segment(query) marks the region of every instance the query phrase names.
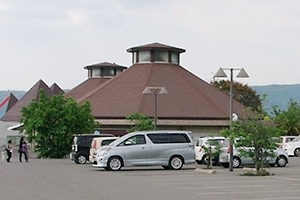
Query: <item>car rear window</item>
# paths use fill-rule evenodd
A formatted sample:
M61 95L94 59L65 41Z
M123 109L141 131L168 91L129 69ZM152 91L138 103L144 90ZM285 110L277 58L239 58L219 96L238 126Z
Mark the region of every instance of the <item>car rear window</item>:
M154 144L174 143L187 143L191 142L189 138L186 134L180 133L156 133L154 134L147 134L147 135Z
M207 139L207 144L210 146L216 146L220 145L223 141L224 140L213 139L209 139L208 141Z
M116 139L106 139L108 140L104 140L101 142L101 146L109 145L111 143Z

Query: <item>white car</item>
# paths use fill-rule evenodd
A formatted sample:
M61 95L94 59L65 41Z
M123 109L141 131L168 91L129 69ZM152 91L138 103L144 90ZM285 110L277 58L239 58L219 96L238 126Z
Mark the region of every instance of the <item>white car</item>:
M217 147L215 146L220 146L221 144L225 139L226 138L221 136L218 136L214 137L203 137L199 138L196 140L195 149L195 159L198 164L206 164L206 153L203 147L212 147L212 151L213 150ZM214 158L216 159L213 159L213 164L217 164L218 162L218 158Z
M115 140L119 138L117 137L96 137L95 139L94 137L91 143L90 151L89 156L89 162L90 160L93 164L94 158L94 152L98 150L99 148L99 151L101 147L109 144Z
M292 141L297 137L295 136L280 136L279 139L278 148L285 150L288 143Z
M300 135L299 135L290 142L286 143L286 145L284 149L290 157L291 156L295 156L299 157L300 155Z
M279 149L274 150L275 155L274 159L273 157L267 158L267 161L271 167L276 165L279 167L285 167L288 162L288 154L282 149L277 148ZM252 165L254 164L253 160L249 157L244 157L239 154L239 149L241 148L245 149L253 147L241 147L237 148L233 146L233 168L237 168L241 166L242 165ZM228 168L229 167L230 157L230 144L229 140L226 139L223 143L222 147L221 148L221 152L219 156L219 162L223 167Z

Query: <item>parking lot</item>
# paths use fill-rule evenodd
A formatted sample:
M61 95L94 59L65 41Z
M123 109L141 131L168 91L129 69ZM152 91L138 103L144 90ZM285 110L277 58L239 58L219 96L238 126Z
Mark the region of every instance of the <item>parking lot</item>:
M31 199L36 200L70 199L74 200L79 199L103 199L107 200L122 199L164 200L173 199L177 199L230 200L267 200L271 199L280 200L286 200L299 199L300 195L300 158L294 157L289 159L289 166L282 168L274 167L269 170L274 176L258 177L241 176L246 170L242 168L236 169L232 172L227 169L217 166L213 168L217 173L211 174L196 170L206 167L202 165L189 165L178 171L170 170L165 170L160 167L146 167L124 168L120 171L112 172L94 168L89 164L83 165L78 165L72 162L68 159L30 159L28 163L19 163L15 154L11 163L0 161L1 178L0 195L2 199Z

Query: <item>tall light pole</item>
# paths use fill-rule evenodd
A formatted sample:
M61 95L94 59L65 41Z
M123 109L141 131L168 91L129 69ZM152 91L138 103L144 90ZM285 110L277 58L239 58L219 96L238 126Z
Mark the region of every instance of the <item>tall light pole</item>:
M160 94L168 94L167 89L166 91L165 87L151 87L147 86L142 93L145 94L152 94L153 92L154 96L154 130L156 130L157 126L157 95Z
M249 77L245 70L242 68L220 68L217 72L214 77L220 77L222 78L227 77L227 76L224 71L225 70L229 70L230 72L230 113L229 111L230 117L229 115L230 123L230 130L232 130L233 114L233 71L235 70L239 70L239 72L237 76L235 77L240 78L247 78ZM233 145L231 141L230 144L230 156L229 167L229 171L233 171Z

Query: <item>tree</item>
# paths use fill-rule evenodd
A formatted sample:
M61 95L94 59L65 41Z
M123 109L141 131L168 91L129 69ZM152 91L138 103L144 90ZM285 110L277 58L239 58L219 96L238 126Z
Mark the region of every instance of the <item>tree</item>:
M294 135L296 136L300 134L300 107L298 103L292 100L290 100L289 104L288 102L288 107L286 111L277 110L276 107L273 109L275 116L274 118L276 126L284 130L285 131L285 135Z
M244 106L249 107L256 111L262 106L262 101L257 93L250 87L248 85L237 82L233 82L233 98L243 104ZM216 81L210 83L213 85L213 86L230 95L230 81L228 80L219 80L221 81Z
M152 120L144 115L138 112L134 112L136 113L131 114L126 117L126 119L130 121L131 125L132 124L130 129L128 130L129 132L140 131L153 130L154 126Z
M264 168L264 164L266 164L266 158L275 156L274 150L277 148L277 143L273 138L282 135L282 130L275 127L273 122L269 120L269 118L256 113L256 115L249 117L249 118L233 122L232 129L226 129L220 133L225 137L229 137L232 143L235 147L239 149L239 153L243 156L251 158L254 162L256 171L256 175L261 175L265 172ZM240 141L236 143L234 142L237 137Z
M71 143L72 143L73 134L79 133L92 132L96 125L93 117L91 114L90 104L88 102L78 105L73 98L64 98L63 94L48 97L42 89L39 93L37 100L33 100L29 105L21 110L22 114L21 123L23 123L23 128L29 142L35 142L35 150L38 154L38 157L53 158L62 158L70 152Z
M218 141L216 140L212 140L208 142L208 146L202 145L202 149L203 148L206 155L205 159L204 160L204 165L205 163L208 169L212 169L213 161L215 159L219 159L219 156L221 152L220 145Z

